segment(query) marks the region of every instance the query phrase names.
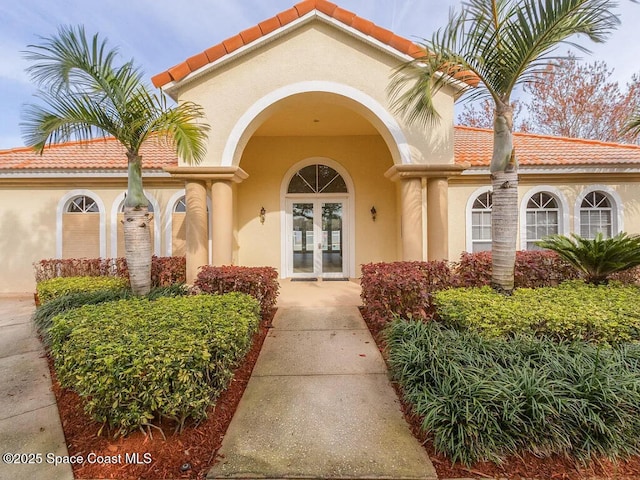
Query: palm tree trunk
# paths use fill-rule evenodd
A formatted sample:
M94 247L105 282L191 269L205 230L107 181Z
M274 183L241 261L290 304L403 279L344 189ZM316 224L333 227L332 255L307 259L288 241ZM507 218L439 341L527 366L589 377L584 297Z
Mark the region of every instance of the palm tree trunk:
M151 259L152 255L150 230L149 226L152 216L148 210L148 200L144 194L142 186L142 179L141 156L128 153L128 190L124 205L124 218L123 223L125 250L125 255L127 263L131 287L135 295L146 295L151 290Z
M514 287L514 276L518 222L518 173L512 134L513 124L513 113L508 101L503 103L497 101L494 126L494 143L493 156L491 162L491 175L493 191L492 200L492 287L499 292L510 294Z

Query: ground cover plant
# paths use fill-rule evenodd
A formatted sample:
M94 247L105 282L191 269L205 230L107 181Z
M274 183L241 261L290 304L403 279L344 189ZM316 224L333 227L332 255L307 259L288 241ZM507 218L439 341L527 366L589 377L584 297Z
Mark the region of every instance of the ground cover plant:
M248 350L259 322L259 305L255 299L239 292L225 295L203 295L180 297L163 297L153 301L141 297L74 308L53 318L50 330L51 350L57 376L62 386L71 388L84 398L86 411L97 421L104 424L115 434L125 434L141 427L148 427L169 418L180 430L188 419L203 420L208 407L227 386L232 376L232 369Z
M400 385L406 399L421 418L422 428L432 436L436 451L444 453L453 461L469 465L480 460L500 461L507 455L530 453L537 456L564 455L586 461L597 455L614 458L640 454L640 345L629 344L617 349L606 349L584 342L563 342L520 336L509 339L484 337L474 332L460 331L442 326L436 322L409 321L397 319L387 329L388 363L392 376Z
M131 290L127 288L119 289L107 289L91 291L83 291L60 296L53 299L38 307L35 312L32 318L45 344L45 345L50 346L49 331L54 317L69 310L86 305L93 305L107 302L133 298L135 296ZM155 287L144 297L152 300L162 297L171 297L187 295L188 291L184 285L180 284L176 284L168 287Z
M40 303L44 304L57 298L72 294L109 290L112 291L119 291L128 288L128 281L123 278L102 276L98 277L61 277L39 282L36 287L37 296Z
M516 289L510 297L497 293L489 287L449 289L433 293L433 300L440 320L451 327L479 332L486 337L513 336L523 334L538 336L548 336L561 340L581 340L613 344L636 341L640 338L640 288L633 286L611 285L592 285L579 281L570 281L556 287L528 288Z

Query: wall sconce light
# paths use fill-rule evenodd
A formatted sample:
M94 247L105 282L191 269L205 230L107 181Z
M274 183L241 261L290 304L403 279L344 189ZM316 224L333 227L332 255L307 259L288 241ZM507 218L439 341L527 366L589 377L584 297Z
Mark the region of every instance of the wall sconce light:
M376 222L377 212L375 206L372 206L371 210L370 210L372 218L372 221Z
M263 224L264 224L265 220L265 217L266 211L264 207L262 207L259 214L260 223Z

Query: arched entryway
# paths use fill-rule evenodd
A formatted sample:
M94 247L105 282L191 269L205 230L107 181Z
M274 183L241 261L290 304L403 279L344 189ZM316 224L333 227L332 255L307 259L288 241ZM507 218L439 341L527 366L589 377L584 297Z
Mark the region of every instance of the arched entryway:
M284 216L282 220L282 269L286 277L299 278L347 278L354 275L354 230L353 199L354 186L348 173L339 163L327 158L311 158L298 163L291 167L284 177L281 189L281 210Z

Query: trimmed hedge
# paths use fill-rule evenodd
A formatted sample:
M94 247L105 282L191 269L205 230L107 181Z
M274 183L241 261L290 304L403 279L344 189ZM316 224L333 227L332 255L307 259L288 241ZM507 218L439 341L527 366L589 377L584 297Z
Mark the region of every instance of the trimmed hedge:
M240 292L250 295L259 301L262 314L266 313L275 307L279 290L278 275L276 270L270 267L210 266L203 266L198 274L193 286L203 292L213 294L222 294L230 292Z
M445 454L452 460L469 465L477 461L487 460L499 462L504 456L529 452L537 456L556 454L571 456L586 462L594 455L616 458L640 454L640 344L628 344L618 349L599 348L584 342L567 343L529 337L517 337L513 339L487 339L475 333L444 328L436 322L428 322L395 320L387 328L388 362L393 378L401 385L405 398L422 418L422 428L433 437L436 450Z
M112 276L128 279L128 270L126 260L123 256L118 258L68 259L47 259L34 263L35 278L37 283L59 277L98 276ZM178 257L158 257L154 255L152 258L151 277L153 287L169 286L178 283L186 283L186 260L184 256Z
M370 319L380 324L390 321L395 316L429 319L435 312L432 300L432 293L454 286L478 287L491 284L491 251L478 253L463 253L458 263L449 264L443 261L374 263L363 265L361 281L363 305ZM554 252L544 251L518 251L516 255L515 286L519 288L526 287L533 288L556 285L563 281L578 278L575 270Z
M95 276L93 277L61 277L43 281L37 284L36 289L39 301L43 305L56 298L72 294L91 292L102 290L118 291L128 288L128 280L122 278L112 277L103 277Z
M74 293L55 298L36 308L33 319L45 343L45 344L50 345L49 332L54 317L69 310L87 305L93 305L106 302L132 298L136 297L130 289L109 290L100 290ZM184 285L177 284L170 287L154 287L146 297L152 300L162 297L171 297L187 295L188 292Z
M567 280L575 279L580 276L571 265L565 261L555 252L544 250L536 250L532 251L517 251L514 275L514 282L515 288L534 288L558 285ZM492 256L491 251L472 253L463 252L460 261L454 266L455 278L453 286L472 287L487 286L491 284L492 266Z
M206 417L206 409L229 383L233 368L249 349L253 335L259 323L258 302L254 299L239 292L220 296L201 295L150 300L137 298L76 308L55 317L50 331L52 355L61 385L75 390L85 401L85 410L97 421L109 426L118 436L165 419L172 419L181 429L187 419L199 420Z
M577 339L605 343L636 341L640 340L640 288L634 286L606 285L597 286L586 284L581 281L571 281L556 287L545 287L536 289L522 288L515 290L511 296L505 296L495 292L490 287L450 289L435 293L433 300L440 318L448 325L475 331L487 337L510 336L518 334L529 334L571 340Z
M407 318L412 317L426 319L433 315L433 307L431 301L431 293L450 286L452 281L452 273L446 261L434 261L432 262L408 262L374 263L362 265L361 285L362 289L361 295L366 313L372 321L382 324L390 320L394 314Z

